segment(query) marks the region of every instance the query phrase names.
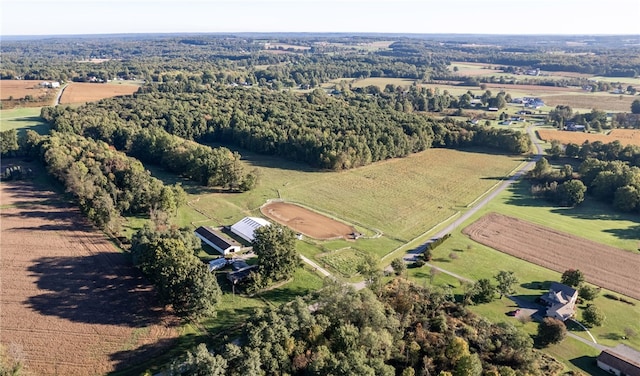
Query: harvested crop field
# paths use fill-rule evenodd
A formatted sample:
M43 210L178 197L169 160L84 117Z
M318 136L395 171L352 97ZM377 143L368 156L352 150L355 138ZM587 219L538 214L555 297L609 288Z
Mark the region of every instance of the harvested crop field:
M545 102L547 106L554 107L558 105L567 105L574 109L594 109L602 111L623 112L629 112L633 101L636 97L629 95L618 95L607 93L590 93L580 92L575 94L563 95L539 95Z
M2 204L0 273L2 286L0 321L0 344L20 350L26 373L36 375L102 375L127 368L164 352L178 335L175 320L154 303L156 299L152 288L106 238L87 224L77 210L59 201L54 193L37 188L28 182L1 182L0 199Z
M36 80L0 80L0 98L3 102L3 108L5 109L12 108L18 104L23 107L32 107L41 106L44 101L53 100L55 94L60 89L52 89L39 86L44 81ZM26 96L30 96L34 99L27 101L22 101Z
M310 210L297 205L283 202L271 202L261 207L261 212L266 216L290 228L294 231L301 233L312 238L321 239L346 238L356 230L353 227Z
M83 103L88 102L97 101L101 99L124 95L128 95L132 94L138 90L139 85L133 84L119 84L97 83L74 83L76 82L70 84L66 87L60 100L61 104Z
M636 145L640 146L640 130L624 129L615 129L607 134L596 134L581 132L576 132L552 130L541 130L543 129L537 131L539 138L546 141L557 140L563 144L574 143L580 145L586 141L592 142L599 141L605 143L609 143L616 140L620 141L622 145Z
M580 269L588 282L636 299L640 299L640 286L637 282L637 274L640 269L640 254L622 250L564 233L519 219L494 213L489 213L464 229L463 233L475 241L505 253L561 273L568 269Z

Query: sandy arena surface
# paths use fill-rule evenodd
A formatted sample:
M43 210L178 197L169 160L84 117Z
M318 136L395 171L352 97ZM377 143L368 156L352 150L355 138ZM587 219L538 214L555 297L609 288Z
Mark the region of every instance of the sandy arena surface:
M489 213L464 229L463 233L475 241L505 253L561 273L568 269L578 269L584 273L586 281L602 287L636 299L640 299L640 286L637 282L638 271L640 270L640 254L611 247L519 219L494 213Z
M178 335L175 320L154 303L154 293L150 286L117 249L99 232L89 226L77 210L68 204L60 202L56 194L35 187L27 181L17 182L4 182L0 184L1 225L0 240L0 342L8 348L17 349L29 375L103 375L116 370L121 370L165 350Z
M287 226L293 230L315 239L319 239L346 238L356 230L353 227L297 205L283 202L272 202L265 205L260 209L262 213L275 221Z

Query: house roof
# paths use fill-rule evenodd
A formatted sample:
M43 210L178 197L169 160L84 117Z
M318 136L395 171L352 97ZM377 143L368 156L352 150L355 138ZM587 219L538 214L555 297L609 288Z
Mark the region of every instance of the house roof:
M270 222L262 218L256 217L246 217L231 226L231 230L235 233L243 238L248 241L253 241L254 237L254 231L261 227L270 225Z
M233 272L228 273L227 276L228 280L232 282L234 284L243 280L249 276L252 270L253 269L257 267L257 265L252 265Z
M553 314L553 312L554 312L561 317L563 321L571 317L575 312L574 308L572 305L564 304L556 304L547 309L547 314L548 316Z
M199 235L203 238L220 248L220 249L225 250L233 246L240 247L241 245L237 242L231 239L227 238L222 234L212 228L201 226L196 229L195 233Z
M558 303L563 304L567 304L577 293L577 291L571 287L557 282L553 282L549 289L549 293L544 297L549 301Z
M597 358L597 360L608 365L609 366L616 369L629 376L640 376L640 352L634 349L624 345L619 345L614 348L603 350Z

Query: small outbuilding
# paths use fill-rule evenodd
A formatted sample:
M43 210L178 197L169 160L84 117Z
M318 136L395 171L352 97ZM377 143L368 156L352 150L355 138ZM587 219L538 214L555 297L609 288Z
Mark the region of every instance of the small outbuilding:
M605 371L618 376L640 376L640 352L632 348L622 344L621 344L613 348L603 350L597 358L597 366Z
M211 271L220 270L224 268L228 263L228 261L223 257L209 261L208 266L208 270Z
M215 230L209 227L202 226L195 229L195 235L199 238L206 244L210 246L223 255L240 251L241 245L236 241L218 231Z
M260 228L265 226L269 226L270 222L262 218L256 217L246 217L231 226L231 232L237 235L248 242L252 242L255 237L255 231Z

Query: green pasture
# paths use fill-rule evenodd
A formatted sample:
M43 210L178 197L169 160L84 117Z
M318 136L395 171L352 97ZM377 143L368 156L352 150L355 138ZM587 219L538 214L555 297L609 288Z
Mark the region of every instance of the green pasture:
M0 131L4 131L12 129L17 129L21 132L28 130L33 130L40 134L44 134L48 133L50 128L49 125L40 118L41 107L28 107L26 108L18 108L7 110L0 110Z
M405 242L427 231L466 206L509 174L522 160L522 156L509 156L470 151L456 151L445 149L431 149L405 158L394 159L347 171L325 172L289 162L274 157L258 156L243 152L249 169L257 169L259 179L258 188L246 193L204 193L191 197L195 201L191 204L199 210L198 217L203 213L219 225L231 224L247 215L260 215L259 208L270 199L281 199L301 204L350 224L369 229L372 233L381 232L387 237ZM180 218L181 226L195 220L186 215Z
M412 79L399 78L387 77L369 77L371 78L359 79L353 79L351 82L351 86L354 88L360 88L370 86L378 86L382 90L389 84L396 86L407 87L413 85L416 80ZM339 79L337 80L333 80L337 83L346 79Z
M609 77L599 76L595 76L590 78L590 80L595 81L600 81L612 83L619 83L623 85L623 89L627 89L625 85L640 86L640 77L634 77L636 78L628 77Z
M588 197L582 205L574 208L566 208L554 206L543 200L530 197L530 184L524 180L512 185L480 211L474 218L478 218L485 213L492 211L519 218L604 244L631 251L637 250L640 237L640 226L637 215L614 212L609 206Z

